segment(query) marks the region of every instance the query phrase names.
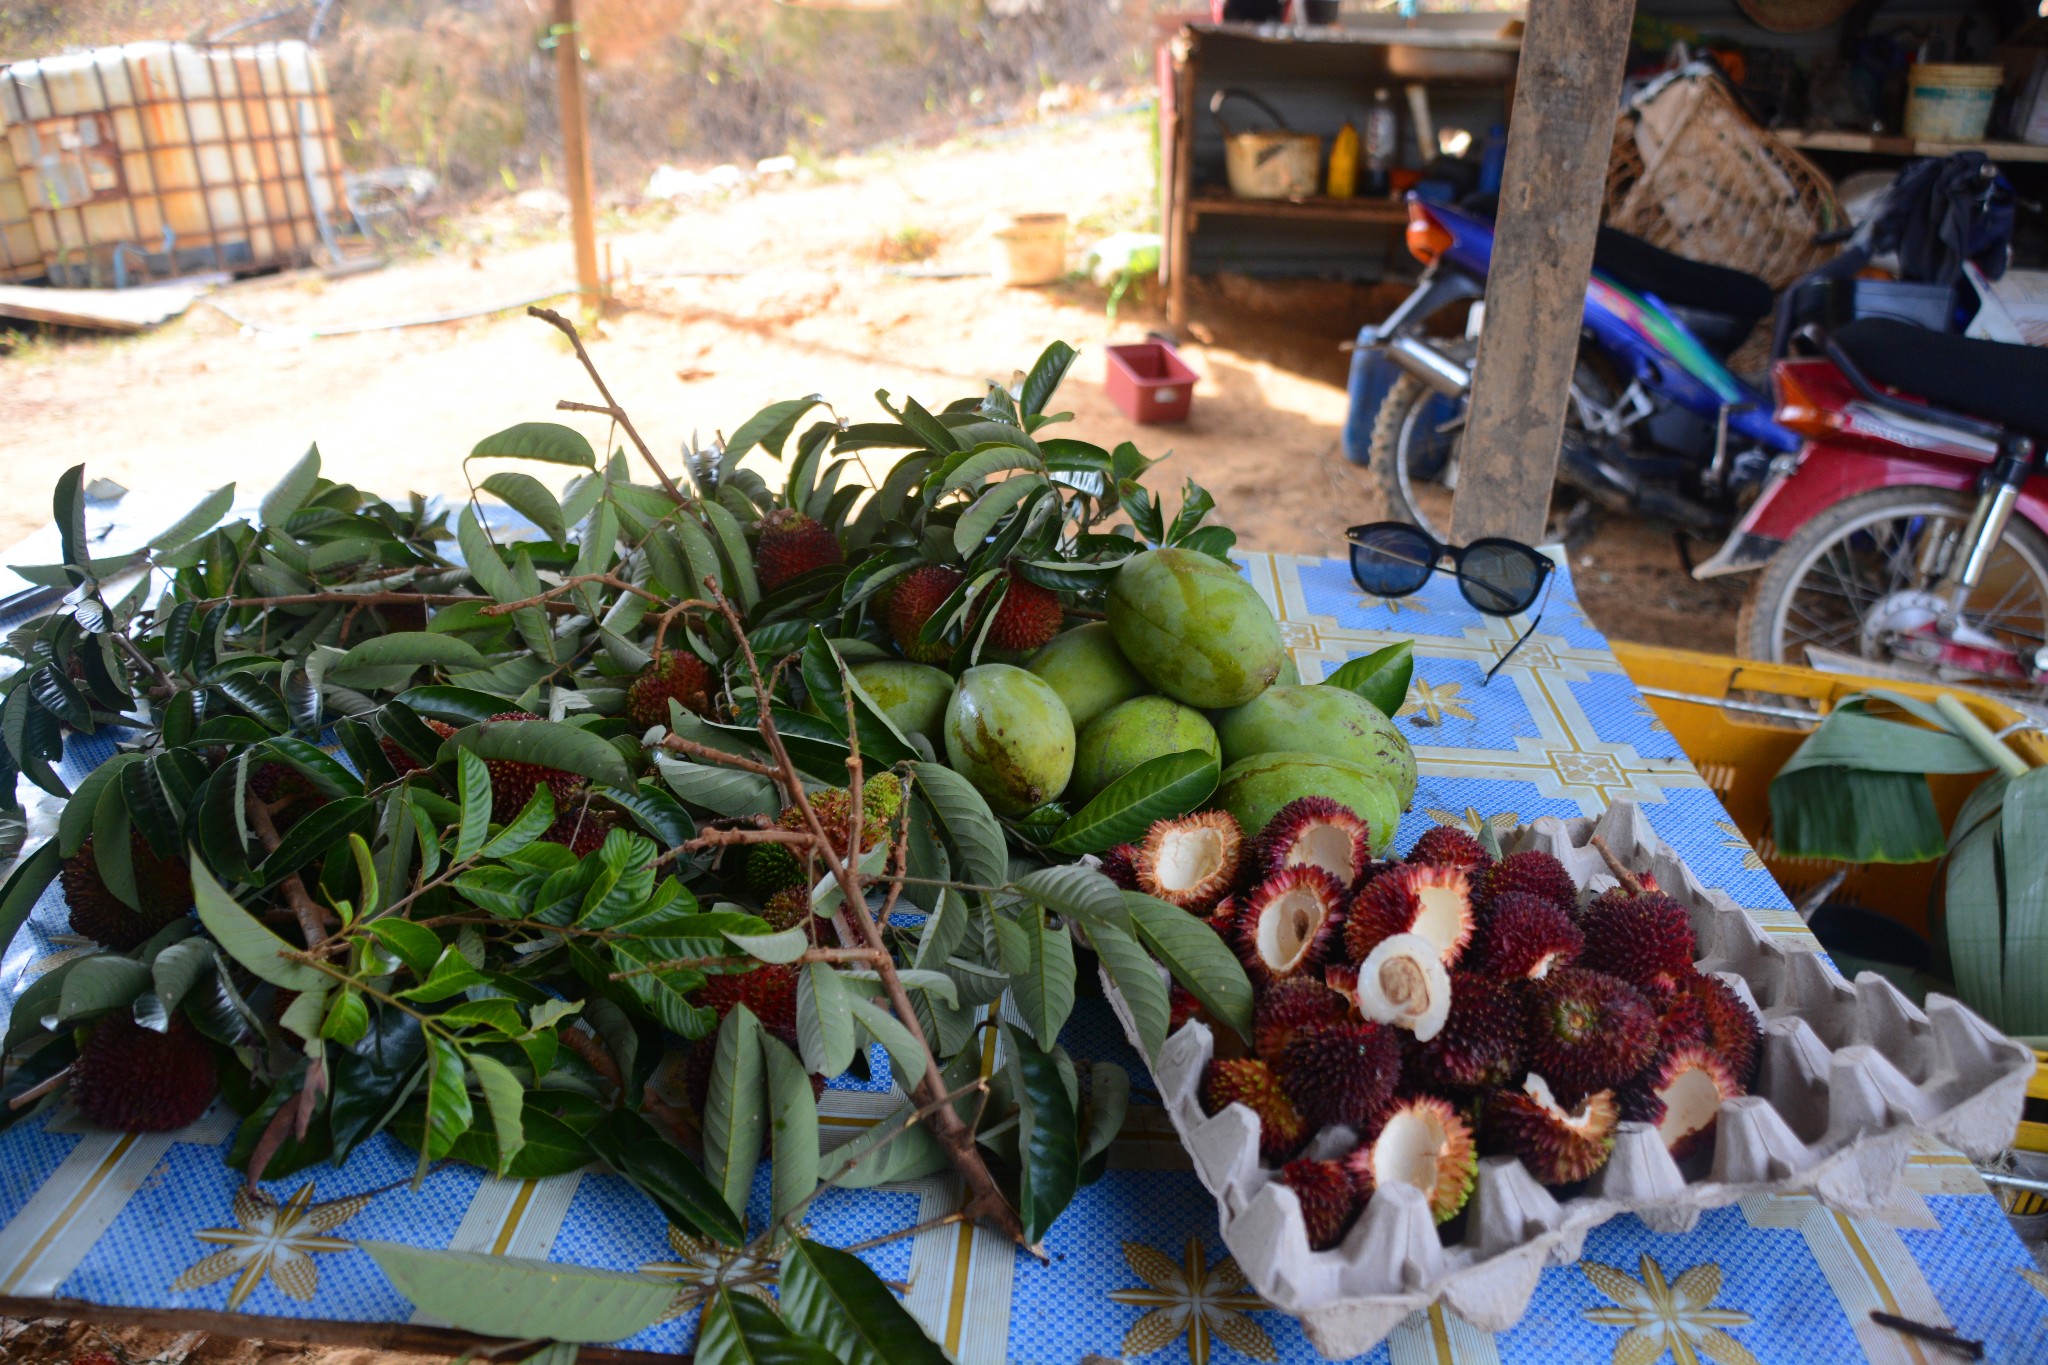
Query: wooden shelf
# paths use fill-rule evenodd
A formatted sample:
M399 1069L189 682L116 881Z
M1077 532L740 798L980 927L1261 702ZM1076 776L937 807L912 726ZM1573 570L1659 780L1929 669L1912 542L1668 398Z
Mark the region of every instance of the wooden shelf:
M1980 151L1993 160L2013 162L2048 162L2048 147L2016 142L1988 141L1957 143L1833 130L1772 130L1776 137L1791 146L1805 150L1902 157L1943 156L1965 150Z
M1224 195L1209 194L1194 197L1188 206L1193 217L1214 216L1263 217L1300 221L1404 223L1407 217L1405 203L1399 200L1376 198L1333 199L1324 197L1284 200L1250 199Z

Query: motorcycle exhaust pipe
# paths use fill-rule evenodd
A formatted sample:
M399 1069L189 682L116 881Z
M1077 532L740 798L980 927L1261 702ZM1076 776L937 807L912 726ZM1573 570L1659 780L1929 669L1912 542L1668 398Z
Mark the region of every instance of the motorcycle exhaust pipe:
M1387 355L1395 364L1439 394L1449 398L1463 397L1471 389L1471 372L1467 367L1441 354L1423 340L1406 335L1388 341L1384 348Z

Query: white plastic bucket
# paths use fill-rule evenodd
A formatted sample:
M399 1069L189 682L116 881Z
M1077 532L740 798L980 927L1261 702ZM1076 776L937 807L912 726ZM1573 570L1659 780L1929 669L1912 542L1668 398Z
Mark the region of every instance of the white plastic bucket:
M2003 67L1992 65L1950 64L1915 64L1909 70L1909 91L1905 116L1905 132L1910 138L1965 143L1984 138L1994 103L2004 79Z
M1068 223L1064 213L1026 213L997 218L991 222L991 273L998 284L1013 286L1034 286L1048 284L1063 278L1066 270L1066 243Z

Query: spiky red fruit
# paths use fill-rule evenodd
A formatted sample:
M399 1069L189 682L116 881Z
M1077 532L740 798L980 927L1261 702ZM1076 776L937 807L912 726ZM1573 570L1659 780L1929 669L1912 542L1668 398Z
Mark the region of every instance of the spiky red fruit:
M1139 890L1139 885L1136 864L1138 849L1135 844L1126 843L1113 846L1100 855L1100 871L1119 887L1126 890Z
M1408 862L1442 866L1463 867L1476 873L1492 866L1494 860L1477 838L1463 828L1453 825L1436 825L1420 836L1405 858Z
M771 1033L796 1028L797 971L793 965L764 965L743 972L710 976L694 993L694 1003L713 1011L721 1022L736 1004L745 1003Z
M1244 837L1234 819L1224 811L1207 811L1154 822L1137 851L1134 861L1139 890L1198 914L1208 914L1235 883L1244 853Z
M1761 1027L1756 1015L1733 988L1720 978L1695 971L1680 980L1660 1018L1663 1045L1668 1051L1690 1043L1706 1047L1722 1059L1737 1082L1746 1087L1752 1081L1761 1044Z
M138 908L132 908L118 898L102 877L96 857L93 837L88 835L76 852L62 862L60 878L71 930L117 952L129 952L170 923L184 916L193 904L189 866L180 858L159 860L139 831L130 830L129 848Z
M1034 651L1059 634L1064 618L1064 608L1058 596L1050 590L1019 577L1013 570L1009 573L1007 588L991 622L986 641L991 648L1012 651Z
M763 918L773 930L780 931L805 923L813 912L809 888L795 885L776 892L766 900L761 913Z
M1572 1098L1621 1085L1648 1063L1658 1047L1657 1016L1646 999L1633 987L1613 976L1579 967L1558 968L1523 987L1524 1017L1529 1065Z
M1426 1042L1409 1042L1403 1071L1410 1083L1429 1089L1466 1090L1505 1085L1522 1072L1522 1026L1520 1002L1513 988L1469 971L1452 971L1450 1008L1442 1028Z
M1243 1104L1261 1121L1260 1144L1262 1156L1269 1161L1281 1160L1298 1148L1307 1135L1301 1117L1267 1064L1255 1058L1217 1059L1210 1063L1203 1077L1203 1101L1206 1112L1216 1114L1233 1102Z
M385 737L379 740L380 749L396 773L402 776L422 769L430 765L415 758L389 738ZM423 718L426 726L445 739L454 735L459 727L433 718Z
M852 818L853 809L850 791L842 788L828 788L810 793L808 798L811 809L839 858L851 856ZM884 846L889 840L890 832L886 821L876 816L871 809L865 809L858 836L863 850ZM792 832L806 832L809 826L800 807L790 806L781 811L778 821L779 827ZM750 877L755 872L750 858Z
M1526 850L1506 856L1487 870L1480 882L1478 899L1483 906L1489 906L1503 896L1515 893L1531 894L1552 901L1569 914L1577 914L1578 890L1569 873L1557 858L1542 850Z
M1570 1184L1587 1178L1605 1164L1611 1154L1620 1116L1614 1091L1595 1091L1570 1110L1558 1103L1543 1075L1530 1074L1520 1088L1496 1090L1486 1098L1480 1135L1487 1149L1518 1157L1536 1180L1547 1185Z
M1665 1054L1621 1091L1622 1113L1629 1119L1654 1124L1674 1158L1684 1159L1712 1135L1721 1103L1745 1093L1745 1089L1718 1055L1701 1046L1686 1046Z
M1596 901L1581 914L1579 924L1585 939L1580 961L1586 966L1621 978L1657 999L1668 995L1680 981L1692 975L1696 946L1688 912L1677 902L1656 892Z
M579 858L594 852L603 845L608 834L619 823L616 814L610 809L589 807L580 802L571 808L561 811L540 839L567 847Z
M1368 1198L1378 1187L1399 1180L1424 1192L1437 1222L1453 1218L1470 1197L1476 1178L1476 1152L1470 1126L1449 1102L1433 1096L1416 1096L1391 1109L1376 1134L1345 1157L1344 1165L1361 1199Z
M806 573L844 562L844 552L831 530L816 520L792 508L782 508L769 513L763 518L755 552L755 567L760 588L765 593L771 593Z
M1343 887L1352 887L1364 874L1372 855L1369 826L1354 811L1325 796L1306 796L1288 803L1275 814L1259 837L1254 855L1257 872L1267 876L1295 865L1312 865L1330 873Z
M1478 928L1466 963L1473 969L1502 980L1540 978L1556 967L1573 965L1579 960L1583 946L1582 932L1563 909L1548 899L1523 893L1507 893L1494 900Z
M1270 876L1240 898L1235 933L1239 954L1254 982L1264 984L1300 974L1319 979L1324 965L1337 953L1343 919L1344 892L1337 880L1317 866L1295 865Z
M82 1116L98 1126L132 1132L160 1132L182 1128L200 1118L217 1092L215 1060L211 1046L183 1018L175 1018L165 1034L140 1026L124 1008L95 1024L73 1066L69 1095Z
M953 646L942 641L930 644L919 643L919 632L937 609L959 586L964 579L963 571L947 565L925 565L908 573L897 581L889 598L885 615L890 634L906 657L915 661L934 665L945 663L952 656Z
M1349 1175L1342 1163L1328 1160L1297 1159L1282 1166L1278 1180L1295 1194L1304 1219L1310 1249L1321 1250L1336 1245L1358 1210L1359 1199Z
M574 774L557 768L511 759L488 759L485 764L491 781L493 815L501 821L509 821L522 810L542 784L550 789L556 808L562 809L583 779ZM490 722L529 721L544 719L537 714L520 709L493 714L488 718Z
M1400 1075L1400 1049L1395 1030L1381 1024L1346 1022L1294 1036L1286 1046L1277 1072L1285 1091L1312 1130L1331 1124L1344 1124L1361 1133L1373 1131L1389 1106Z
M700 715L710 715L714 676L709 666L700 658L685 650L667 649L639 674L627 688L627 717L638 732L653 727L667 728L670 718L669 701L674 700L687 710Z
M1301 975L1274 982L1258 1000L1255 1008L1253 1037L1256 1054L1273 1066L1281 1064L1288 1044L1300 1034L1343 1022L1350 1010L1343 997L1313 976Z
M1446 967L1456 964L1475 931L1468 874L1462 869L1411 864L1392 867L1377 876L1352 900L1345 931L1345 950L1352 961L1363 961L1382 940L1395 934L1414 933L1436 944Z
M1184 986L1176 981L1169 987L1169 1035L1177 1031L1193 1018L1201 1009L1199 999Z

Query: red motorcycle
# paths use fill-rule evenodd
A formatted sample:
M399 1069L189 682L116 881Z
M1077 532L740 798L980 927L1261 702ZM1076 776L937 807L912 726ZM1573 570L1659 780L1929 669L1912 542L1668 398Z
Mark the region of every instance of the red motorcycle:
M1963 683L1995 689L2026 702L2048 703L2048 480L2041 449L2048 436L2048 350L1969 339L1878 318L1853 322L1824 337L1805 334L1821 353L1776 364L1777 421L1804 439L1797 454L1777 457L1762 492L1717 554L1694 571L1698 578L1761 569L1738 619L1738 651L1748 657L1861 673Z

